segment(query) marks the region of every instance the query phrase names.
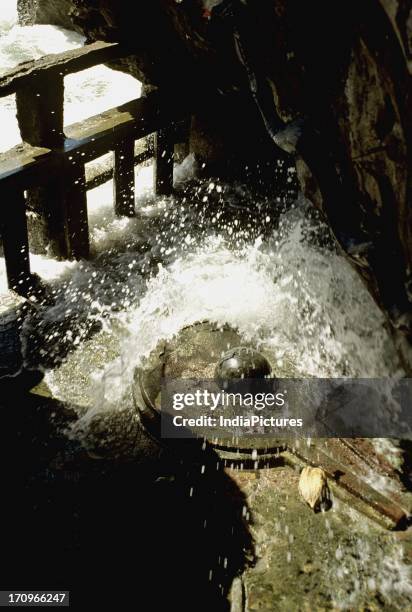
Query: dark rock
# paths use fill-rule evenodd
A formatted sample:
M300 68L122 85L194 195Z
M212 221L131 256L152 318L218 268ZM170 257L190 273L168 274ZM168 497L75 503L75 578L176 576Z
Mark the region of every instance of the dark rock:
M34 366L30 366L27 362L26 345L23 330L24 322L29 313L33 310L33 306L27 301L20 298L14 292L2 297L0 301L0 392L5 399L9 394L15 396L37 385L43 378L42 372Z
M72 0L53 0L53 3L49 0L17 0L19 23L22 25L47 24L59 26L71 30L77 29L72 20L71 15L73 8L73 4Z

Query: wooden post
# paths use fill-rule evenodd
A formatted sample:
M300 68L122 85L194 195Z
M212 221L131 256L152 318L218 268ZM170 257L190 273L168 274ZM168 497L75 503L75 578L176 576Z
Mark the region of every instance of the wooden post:
M81 162L75 164L68 159L64 165L63 177L66 191L62 194L62 201L65 209L66 225L67 254L69 259L75 259L88 258L90 253L89 233L87 207L87 198L85 168Z
M120 146L115 149L114 154L114 171L113 175L114 181L114 205L116 215L121 216L131 217L135 216L135 176L134 172L135 166L135 158L134 151L135 143L134 139L127 139Z
M14 290L21 295L26 295L31 284L32 279L30 268L28 235L26 217L26 204L22 190L17 190L7 189L1 193L1 232L2 236L8 283L9 288Z
M38 252L46 252L55 257L62 259L88 257L89 253L86 188L84 164L76 160L65 159L60 166L60 173L50 177L46 185L28 190L28 206L35 212L34 220L30 228L32 248ZM23 141L35 146L59 150L63 148L65 140L64 129L64 80L62 74L50 70L46 75L34 77L30 84L17 92L16 96L18 121Z
M29 189L27 193L27 202L28 208L33 214L29 216L28 221L31 251L35 253L47 253L59 259L67 259L69 255L68 250L66 230L66 220L65 207L63 202L66 196L64 192L64 181L62 175L56 172L56 175L51 175L47 183L43 186Z
M62 148L64 143L63 121L64 97L64 77L52 71L48 76L33 78L29 85L17 91L16 96L17 114L22 140L33 146L55 149ZM67 258L68 254L65 236L65 218L63 213L61 200L64 180L63 176L51 176L47 185L30 189L27 194L27 205L35 213L29 221L29 227L31 238L31 247L34 252L43 253L47 252L58 258Z
M64 143L63 119L64 109L64 83L63 76L51 70L47 76L33 78L30 84L18 90L16 94L17 114L22 140L34 146L45 147L53 149L62 147Z
M167 128L159 130L156 135L155 144L154 186L154 188L156 195L171 195L173 191L173 176L174 154L174 128L173 125Z

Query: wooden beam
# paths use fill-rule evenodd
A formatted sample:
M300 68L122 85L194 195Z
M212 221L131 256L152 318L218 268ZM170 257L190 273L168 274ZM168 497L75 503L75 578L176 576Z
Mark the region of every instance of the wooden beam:
M18 90L16 95L17 109L17 117L23 142L36 147L42 147L52 149L61 149L65 141L63 128L64 90L63 77L53 72L46 75L40 75L32 82L31 86L25 86ZM67 258L67 252L65 234L65 217L62 207L62 199L64 179L60 168L60 172L51 173L45 185L36 186L27 191L27 206L34 214L29 221L29 227L32 249L37 253L48 253L54 257L61 258Z
M8 186L20 186L24 189L36 184L40 184L50 176L50 172L55 168L56 163L60 163L60 159L54 155L50 149L42 147L33 147L24 143L18 145L4 153L0 153L0 184L4 189Z
M68 160L65 164L64 179L64 185L62 191L62 196L64 208L66 214L67 248L67 254L69 259L88 259L90 252L89 233L87 207L87 199L85 169L83 163L72 163Z
M11 70L7 72L0 77L0 97L7 96L13 94L23 87L30 87L36 83L37 78L42 77L49 78L50 74L65 76L118 58L128 56L118 43L108 43L100 41L80 48L57 54L47 55L39 59L21 63Z
M64 206L65 190L65 182L60 171L50 175L49 181L45 184L39 187L34 187L27 191L27 206L34 214L29 216L28 221L31 248L33 253L46 253L55 258L60 259L68 259L68 252L66 232L66 215Z
M165 98L156 92L133 101L76 124L66 127L65 131L67 136L65 150L68 154L74 151L84 153L84 161L89 161L111 150L128 138L133 138L137 140L155 132L160 128L167 127L176 120L184 118L187 112L183 103L175 98Z
M63 147L65 140L63 129L64 103L64 82L62 76L55 73L50 73L37 77L30 86L25 86L18 90L16 95L17 111L17 117L23 142L33 146L54 149L59 149ZM27 195L27 206L35 214L30 218L29 227L32 247L36 253L47 253L58 258L67 258L67 251L65 237L65 216L63 211L62 186L64 179L61 174L56 172L50 174L49 179L46 184L29 189Z
M37 78L28 86L23 87L17 91L16 97L17 111L17 117L22 139L22 141L36 147L58 148L64 146L65 136L63 131L64 101L64 81L62 76L53 73Z
M131 217L135 216L135 188L134 161L135 157L134 152L135 143L134 139L129 139L122 142L120 146L116 147L114 154L114 185L113 192L115 213L119 216Z
M161 127L167 127L172 121L184 118L188 111L182 101L177 99L164 99L157 92L65 128L67 137L62 151L55 151L42 147L31 147L27 145L20 145L4 154L0 154L0 185L5 184L16 186L21 186L24 190L31 186L47 183L50 179L50 173L58 171L65 158L73 157L79 155L84 163L91 161L112 150L127 138L140 139L154 132Z
M169 196L173 191L173 177L174 155L174 141L175 133L173 127L159 129L156 135L155 148L154 188L156 195L164 195Z
M56 169L55 173L51 174L48 181L41 186L28 190L28 205L35 213L34 220L29 218L29 225L30 241L34 252L47 253L56 259L80 259L89 257L89 246L87 204L87 193L84 164L80 161L64 160Z

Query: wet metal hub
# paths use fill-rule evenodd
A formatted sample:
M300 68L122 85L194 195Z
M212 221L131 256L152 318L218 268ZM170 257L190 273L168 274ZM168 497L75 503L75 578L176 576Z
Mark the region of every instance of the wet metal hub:
M372 469L377 477L387 475L390 469L377 455L372 445L363 439L353 439L333 438L312 440L310 445L302 438L289 439L263 436L235 438L232 442L212 436L202 439L166 440L161 437L161 423L160 404L163 379L184 380L217 380L222 387L229 388L233 381L242 378L296 378L296 371L291 363L286 361L282 367L275 366L276 361L266 350L263 356L234 329L228 326L219 327L209 322L201 322L184 328L173 339L159 343L146 360L142 367L137 368L134 375L133 390L134 401L143 426L158 443L171 448L185 459L193 461L204 461L205 448L216 453L225 466L231 468L259 469L288 464L300 470L306 466L319 466L324 470L333 493L380 524L390 529L402 527L406 523L408 511L397 494L386 497L366 482Z

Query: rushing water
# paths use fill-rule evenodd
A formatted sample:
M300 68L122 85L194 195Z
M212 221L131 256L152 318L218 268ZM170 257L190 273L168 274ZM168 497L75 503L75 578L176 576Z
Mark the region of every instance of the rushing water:
M65 126L138 97L141 89L140 83L130 76L112 70L104 66L99 66L65 78ZM17 63L38 58L46 54L63 52L82 46L84 39L81 35L58 27L43 25L20 27L16 24L15 3L8 0L3 0L0 12L0 74L5 71L14 67ZM0 151L6 150L20 141L20 136L15 115L15 102L13 95L0 102L0 121L3 128L0 143Z

